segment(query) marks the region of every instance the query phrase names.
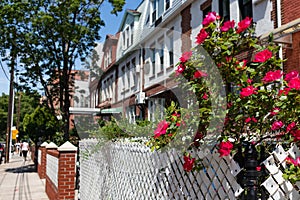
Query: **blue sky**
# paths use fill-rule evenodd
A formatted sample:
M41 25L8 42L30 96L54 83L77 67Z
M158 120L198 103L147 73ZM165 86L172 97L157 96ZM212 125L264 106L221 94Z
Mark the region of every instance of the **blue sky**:
M122 21L123 14L126 9L135 9L139 5L142 0L127 0L123 10L121 13L118 13L118 16L111 14L110 12L112 9L111 5L106 1L102 4L101 9L101 16L105 23L105 27L104 27L100 30L101 38L102 36L101 43L104 40L106 35L109 34L114 34L117 32L120 25L121 19ZM0 95L2 95L2 93L8 94L9 92L9 79L8 79L10 76L9 71L4 62L3 65L3 70L0 64ZM8 78L6 76L7 74Z

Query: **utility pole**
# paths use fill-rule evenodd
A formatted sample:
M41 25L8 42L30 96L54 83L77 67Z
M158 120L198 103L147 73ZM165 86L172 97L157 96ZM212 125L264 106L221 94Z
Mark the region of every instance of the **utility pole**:
M13 85L14 79L14 74L15 60L15 56L13 50L12 52L11 63L10 78L10 87L9 94L8 111L7 124L6 143L6 147L5 162L8 163L9 163L10 153L11 138L11 134L12 130L11 131L13 120L13 115L14 97Z
M19 130L20 120L20 116L21 102L22 92L19 92L18 101L17 116L17 121L16 126L17 130Z

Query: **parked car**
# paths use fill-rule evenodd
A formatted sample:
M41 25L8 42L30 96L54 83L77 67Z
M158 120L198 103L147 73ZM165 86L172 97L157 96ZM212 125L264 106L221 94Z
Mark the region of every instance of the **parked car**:
M5 160L5 144L4 143L0 143L0 165L2 162L4 158Z

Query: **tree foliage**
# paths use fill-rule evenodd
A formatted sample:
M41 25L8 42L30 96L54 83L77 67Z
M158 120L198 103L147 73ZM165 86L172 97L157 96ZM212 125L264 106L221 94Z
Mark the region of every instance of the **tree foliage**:
M100 16L100 7L103 2L102 0L69 0L65 1L35 0L26 1L14 0L5 0L0 2L0 31L1 51L3 56L8 50L10 53L10 67L15 66L17 55L23 68L18 71L22 88L30 90L34 87L42 87L47 98L47 102L53 113L61 114L64 122L64 131L66 141L69 137L69 108L73 89L72 72L75 68L75 64L77 60L84 60L89 54L90 50L95 47L95 42L100 39L99 30L104 23ZM126 1L108 0L113 6L112 13L116 13L121 10ZM59 107L59 112L55 109Z
M59 130L59 122L58 120L47 107L43 107L39 106L30 114L26 114L23 121L24 130L26 134L26 136L36 143L37 145L38 141L44 141L48 140L56 142L58 145L62 143L62 138L60 139L58 134L57 133Z
M19 93L15 94L14 107L14 121L13 125L18 127L19 133L19 135L21 138L24 133L23 124L23 120L26 114L32 113L39 104L40 95L36 92L32 93ZM7 130L7 125L8 105L8 95L7 95L3 93L0 97L0 138L5 139L5 135Z

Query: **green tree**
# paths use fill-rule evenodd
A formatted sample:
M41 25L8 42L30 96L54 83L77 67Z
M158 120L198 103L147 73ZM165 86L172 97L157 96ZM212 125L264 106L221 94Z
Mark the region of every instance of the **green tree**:
M63 142L59 139L57 139L57 133L59 130L59 125L58 127L59 122L57 118L52 113L50 109L46 107L38 106L32 113L28 114L25 115L23 122L24 132L25 132L27 137L29 137L36 145L40 141L54 141L59 145Z
M14 107L13 125L18 127L19 133L19 137L23 137L21 136L24 135L23 123L24 115L32 113L39 104L40 95L36 92L31 93L27 92L28 93L19 93L15 94ZM5 140L7 126L8 104L9 96L3 93L0 97L0 140Z
M100 39L99 30L104 23L100 16L100 7L103 2L102 0L71 0L65 1L33 0L29 1L12 0L8 1L2 1L0 5L0 15L2 26L7 28L4 34L0 36L0 41L5 41L7 34L12 42L7 45L2 46L2 49L8 50L12 53L11 60L14 62L17 54L24 67L20 72L20 80L23 84L22 86L29 90L33 87L37 86L39 82L47 97L47 105L49 105L53 113L57 112L54 106L59 105L61 114L64 122L64 139L69 140L69 109L73 91L72 72L75 66L75 61L79 59L83 61L94 47L96 41ZM116 13L122 9L126 1L109 0L113 7L112 13ZM12 67L16 63L11 63Z
M1 97L0 98L0 139L1 141L5 141L6 130L7 120L8 103L8 95L7 95L3 93Z

